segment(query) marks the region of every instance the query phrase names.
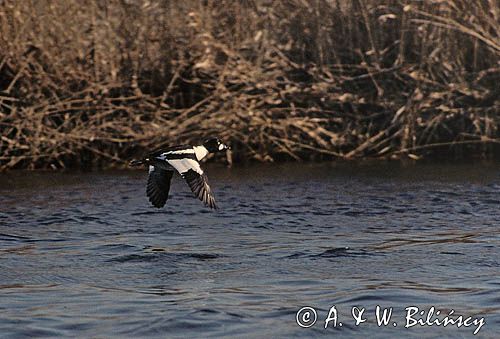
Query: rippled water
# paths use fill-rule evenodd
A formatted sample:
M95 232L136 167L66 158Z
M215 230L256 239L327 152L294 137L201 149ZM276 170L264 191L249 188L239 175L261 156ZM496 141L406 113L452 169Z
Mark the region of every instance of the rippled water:
M414 326L405 330L405 307L414 306L427 311L432 305L444 315L483 317L485 323L476 337L493 337L500 332L500 165L424 165L378 164L267 165L228 169L217 166L205 166L221 209L213 214L192 197L186 184L175 176L167 208L158 210L150 207L144 195L146 172L56 173L13 173L0 176L0 336L15 337L70 336L103 338L114 337L310 337L314 336L377 337L397 336L424 337L471 337L477 326ZM304 306L315 307L318 319L312 328L300 328L296 322L296 312ZM394 308L390 324L378 328L374 314L376 305ZM328 312L334 304L342 326L323 328ZM350 310L354 306L365 309L367 321L356 327Z

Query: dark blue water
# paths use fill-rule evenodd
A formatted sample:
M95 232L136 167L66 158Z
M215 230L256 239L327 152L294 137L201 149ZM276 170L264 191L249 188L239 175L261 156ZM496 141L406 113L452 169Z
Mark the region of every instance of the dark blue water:
M483 318L484 323L475 337L495 337L500 331L500 175L499 165L422 165L405 167L398 164L372 164L270 165L228 169L216 166L205 166L221 210L213 213L193 198L188 186L175 176L168 205L159 210L149 206L145 193L146 172L58 173L20 172L0 175L0 337L8 337L253 337L416 337L471 337L478 326L470 324ZM470 317L468 326L413 326L405 329L407 310L411 305L427 313L432 306L442 314L431 319L459 316ZM318 320L311 328L301 328L296 322L296 311L305 306L314 307ZM394 310L389 325L377 327L374 311L377 305ZM339 325L323 327L331 306L336 307ZM351 314L352 307L365 308L363 315L367 320L357 326ZM306 321L308 315L300 314L299 320Z

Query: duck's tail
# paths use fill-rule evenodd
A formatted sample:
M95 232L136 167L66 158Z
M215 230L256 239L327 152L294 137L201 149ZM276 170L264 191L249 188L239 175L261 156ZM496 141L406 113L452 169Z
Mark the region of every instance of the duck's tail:
M144 160L133 160L129 162L129 166L139 166L144 164L145 163Z

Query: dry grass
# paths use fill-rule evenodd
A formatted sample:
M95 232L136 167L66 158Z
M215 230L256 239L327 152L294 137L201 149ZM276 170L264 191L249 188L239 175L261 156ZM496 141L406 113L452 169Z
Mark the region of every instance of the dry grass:
M442 149L465 155L492 155L493 145L500 143L500 9L497 0L392 1L292 0L201 1L119 0L81 2L57 0L22 1L0 0L0 170L12 168L57 168L120 165L133 156L164 145L197 141L208 135L218 135L233 145L235 160L262 160L380 157L408 157L416 159Z

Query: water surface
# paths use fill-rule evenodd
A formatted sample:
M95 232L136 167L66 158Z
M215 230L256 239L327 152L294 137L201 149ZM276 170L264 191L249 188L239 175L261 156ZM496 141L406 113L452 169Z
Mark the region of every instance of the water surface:
M427 311L434 305L445 316L453 309L454 314L484 318L485 324L476 337L493 337L500 332L500 174L498 165L424 165L378 164L353 164L265 165L228 169L217 165L205 166L221 210L213 213L193 199L188 187L179 177L175 177L167 207L158 210L150 206L145 195L146 172L142 171L83 173L43 173L19 172L0 175L0 333L6 337L217 337L386 337L390 336L471 338L476 326L416 326L405 329L405 308L411 305ZM311 328L300 328L296 322L296 312L304 306L314 307L319 318ZM376 326L374 311L377 305L394 308L390 325ZM336 306L342 327L323 329L331 305ZM350 310L354 306L365 309L366 322L356 327Z

